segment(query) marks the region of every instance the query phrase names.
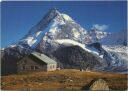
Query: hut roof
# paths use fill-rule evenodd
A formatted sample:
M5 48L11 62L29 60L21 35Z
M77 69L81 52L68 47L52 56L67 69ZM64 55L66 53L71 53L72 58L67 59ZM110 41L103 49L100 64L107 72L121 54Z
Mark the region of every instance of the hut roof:
M57 62L53 60L44 54L38 53L39 52L34 52L30 54L42 61L46 63L47 64L57 64Z

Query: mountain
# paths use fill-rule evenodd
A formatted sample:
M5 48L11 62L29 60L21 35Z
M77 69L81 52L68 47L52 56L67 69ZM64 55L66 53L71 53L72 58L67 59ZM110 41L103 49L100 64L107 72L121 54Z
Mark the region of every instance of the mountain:
M89 70L93 69L96 70L101 69L107 66L107 63L104 62L103 59L97 56L90 53L91 52L86 51L80 47L78 46L62 46L64 47L60 47L52 53L53 55L60 64L62 68L70 68L81 69L79 68L84 69L91 69Z
M100 30L94 29L92 29L88 32L91 38L91 40L94 44L94 42L98 42L102 39L108 36L109 34L110 36L110 33Z
M122 31L114 33L112 33L105 37L101 39L101 43L104 45L109 45L113 46L114 44L114 46L121 45L127 46L127 30L122 30Z
M87 34L87 31L74 21L72 18L65 14L61 13L55 9L51 9L38 24L33 27L32 28L26 36L19 41L18 45L20 45L27 48L31 47L32 48L37 47L37 50L43 51L48 50L48 49L50 45L48 44L53 44L54 46L54 40L59 39L71 39L82 43L86 43L84 42L88 41L89 37Z
M101 31L95 30L93 30L89 31L83 28L74 20L69 16L66 14L60 13L56 8L49 10L49 12L43 17L39 23L32 27L26 35L16 43L12 45L9 46L3 50L2 51L2 63L8 67L3 69L10 69L11 65L8 66L8 63L16 64L17 60L18 61L25 56L29 55L31 52L36 51L43 53L55 60L61 65L61 68L70 68L85 69L87 68L100 71L122 72L126 72L128 70L127 66L128 60L127 62L127 57L123 55L127 55L127 51L126 53L122 55L122 51L121 53L117 53L116 51L111 51L109 46L108 48L108 46L104 44L108 38L109 34L111 36L109 33ZM102 41L100 40L105 39ZM14 69L11 70L14 71ZM105 45L100 45L103 44Z

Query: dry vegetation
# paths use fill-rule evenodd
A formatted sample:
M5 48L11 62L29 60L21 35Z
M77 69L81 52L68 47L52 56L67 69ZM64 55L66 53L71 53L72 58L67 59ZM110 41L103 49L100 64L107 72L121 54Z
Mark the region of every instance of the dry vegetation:
M107 81L110 88L116 90L122 90L127 89L127 75L117 74L112 73L98 72L89 72L83 71L83 72L78 70L70 69L66 69L64 70L58 70L50 72L34 72L28 73L30 72L25 73L21 73L13 75L6 76L2 76L1 81L2 81L1 86L2 89L11 89L28 88L41 88L45 89L50 88L70 88L83 89L87 89L87 86L89 86L89 83L94 79L102 78L106 80Z

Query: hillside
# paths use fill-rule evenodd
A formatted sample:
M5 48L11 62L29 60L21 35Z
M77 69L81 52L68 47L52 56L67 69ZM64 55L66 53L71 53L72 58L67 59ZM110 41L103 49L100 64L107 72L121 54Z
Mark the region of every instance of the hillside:
M59 70L48 72L31 72L15 74L16 75L2 76L1 79L2 77L1 82L2 80L1 87L3 89L14 89L29 88L33 88L50 89L60 89L58 88L69 89L71 88L76 89L88 89L89 85L92 80L100 78L105 79L108 84L109 88L115 90L126 90L127 88L127 75L121 74L108 73L102 72L97 72L81 71L73 69L65 69L63 70Z
M57 61L59 61L60 64L61 62L61 67L64 68L69 68L82 69L80 68L85 69L93 69L97 70L97 68L102 69L102 67L106 66L105 62L99 57L90 53L91 52L86 51L80 47L78 46L64 46L57 49L57 50L52 53L54 57L55 57Z

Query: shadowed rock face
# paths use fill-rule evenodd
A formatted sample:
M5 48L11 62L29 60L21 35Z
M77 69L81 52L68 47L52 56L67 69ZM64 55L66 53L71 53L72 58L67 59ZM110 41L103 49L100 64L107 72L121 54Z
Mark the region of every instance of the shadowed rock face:
M100 43L98 42L94 43L93 43L88 46L96 48L99 50L101 50L101 48L102 48Z
M78 46L68 46L66 47L62 47L53 52L52 54L56 59L60 64L61 62L61 67L64 68L74 68L81 69L79 68L86 69L92 69L98 66L99 67L103 66L101 65L103 64L99 62L102 62L98 60L102 60L100 58L88 52L87 52Z

